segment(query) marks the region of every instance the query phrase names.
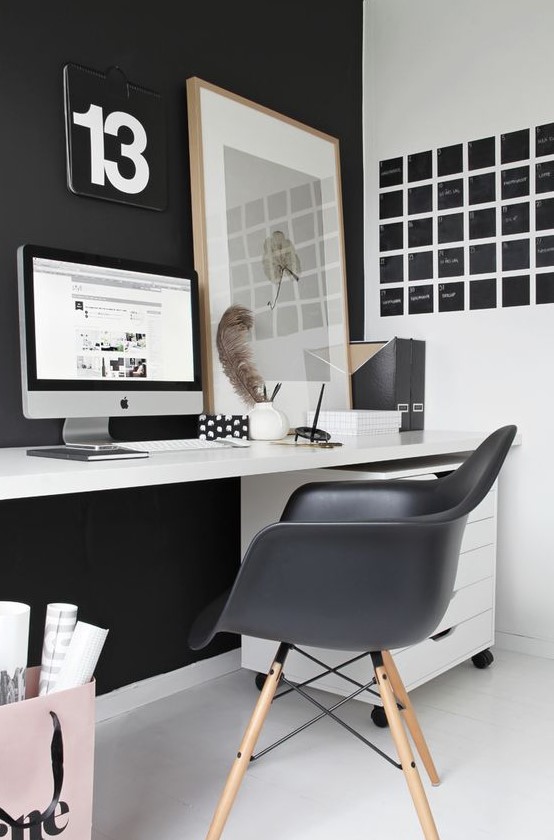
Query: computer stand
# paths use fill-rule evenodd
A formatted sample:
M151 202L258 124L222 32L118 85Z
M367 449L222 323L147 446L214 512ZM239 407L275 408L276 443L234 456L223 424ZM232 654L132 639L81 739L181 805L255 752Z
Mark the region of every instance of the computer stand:
M65 444L105 444L114 442L109 432L109 417L94 417L92 418L67 418L64 423L63 432L63 440Z

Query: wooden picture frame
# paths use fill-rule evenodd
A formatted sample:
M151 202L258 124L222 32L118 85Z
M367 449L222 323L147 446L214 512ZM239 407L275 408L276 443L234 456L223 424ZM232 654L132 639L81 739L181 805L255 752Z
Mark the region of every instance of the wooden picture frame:
M338 140L200 79L189 78L187 84L195 268L200 279L203 320L203 371L207 412L242 413L245 405L235 394L220 365L215 342L217 327L225 310L234 302L245 306L253 312L252 355L270 393L277 382L283 383L275 406L285 412L292 426L306 423L306 411L314 408L322 383L326 383L324 410L351 408L343 223Z

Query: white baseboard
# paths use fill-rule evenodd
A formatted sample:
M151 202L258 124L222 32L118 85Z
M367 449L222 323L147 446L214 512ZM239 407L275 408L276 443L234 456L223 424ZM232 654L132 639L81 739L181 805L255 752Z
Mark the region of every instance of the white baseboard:
M498 648L540 657L554 659L554 641L550 641L545 639L524 636L515 634L496 631L495 635L496 645Z
M107 694L99 696L96 700L96 723L104 721L142 706L234 671L240 669L240 648L190 665L177 670L150 678L122 687Z

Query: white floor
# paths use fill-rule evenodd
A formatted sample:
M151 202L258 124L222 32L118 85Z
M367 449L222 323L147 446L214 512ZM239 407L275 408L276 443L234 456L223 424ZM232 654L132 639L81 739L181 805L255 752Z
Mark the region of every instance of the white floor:
M424 781L442 840L554 840L554 661L495 650L496 663L481 672L467 662L411 693L412 699L443 782L436 789ZM203 840L211 815L257 695L251 672L238 671L98 725L97 732L94 823L93 840ZM336 725L324 720L250 766L224 835L225 840L421 840L422 836L402 774ZM274 703L259 746L312 715L310 706L294 695ZM350 723L363 729L380 746L393 752L389 732L372 726L367 704L355 702L342 714Z

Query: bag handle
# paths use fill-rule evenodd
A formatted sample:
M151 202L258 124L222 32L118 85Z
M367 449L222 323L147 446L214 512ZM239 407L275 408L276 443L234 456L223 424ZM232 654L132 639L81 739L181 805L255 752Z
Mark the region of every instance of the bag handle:
M53 723L53 732L50 751L51 753L52 773L54 784L54 788L52 800L44 812L40 813L35 817L26 821L22 817L19 821L13 818L0 807L0 819L13 828L27 828L41 824L50 818L54 813L59 801L63 784L64 774L64 760L63 741L60 721L55 712L50 711Z

